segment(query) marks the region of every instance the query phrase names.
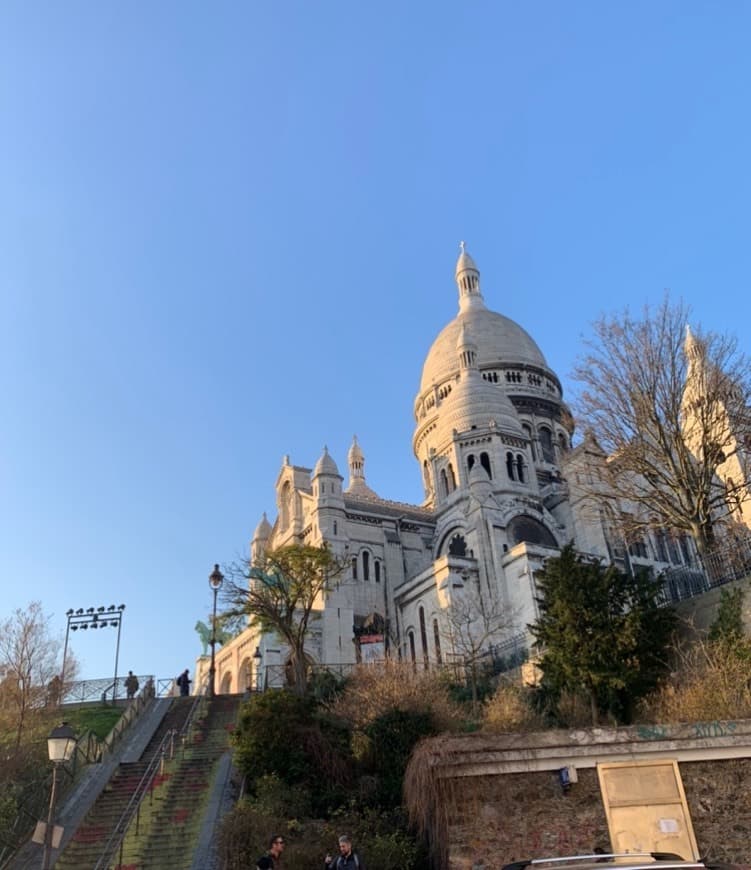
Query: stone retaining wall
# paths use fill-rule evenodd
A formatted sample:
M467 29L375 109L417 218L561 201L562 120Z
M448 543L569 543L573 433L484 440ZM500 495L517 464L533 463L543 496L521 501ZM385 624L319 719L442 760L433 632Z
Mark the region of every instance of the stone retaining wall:
M751 721L553 732L523 735L473 735L436 739L434 757L429 757L431 740L423 744L422 764L426 762L441 794L450 795L441 807L434 807L433 818L446 820L433 831L434 838L445 845L437 865L452 870L496 870L508 862L528 858L590 853L597 847L610 851L610 838L596 770L597 762L660 759L677 759L700 853L709 860L745 864L751 863ZM577 781L564 793L558 776L559 767L573 765Z

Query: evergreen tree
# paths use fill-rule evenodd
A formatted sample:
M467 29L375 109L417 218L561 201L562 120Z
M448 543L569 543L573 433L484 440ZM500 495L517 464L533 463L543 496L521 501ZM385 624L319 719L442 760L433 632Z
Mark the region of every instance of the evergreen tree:
M714 642L725 642L731 644L737 644L744 636L743 609L744 591L740 586L730 590L722 589L720 602L716 618L710 628L709 639Z
M667 649L670 644L675 623L674 610L659 603L660 584L643 572L633 576L620 574L613 566L606 566L580 556L569 543L561 552L560 556L548 559L542 571L537 574L539 617L530 628L541 650L540 667L543 673L543 688L556 698L565 691L583 695L589 702L593 724L597 724L600 713L609 713L627 721L634 702L654 688L667 667Z

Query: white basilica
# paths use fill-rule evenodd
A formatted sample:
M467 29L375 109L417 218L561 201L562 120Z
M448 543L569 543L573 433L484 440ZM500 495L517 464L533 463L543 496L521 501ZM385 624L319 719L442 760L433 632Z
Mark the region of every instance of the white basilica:
M284 460L276 481L277 515L272 525L264 516L252 536L251 559L257 559L264 549L299 543L319 545L325 541L349 565L347 575L322 600L306 651L314 662L330 667L392 656L424 666L455 661L465 652L468 607L474 610L475 639L491 653L529 645L528 624L536 619L534 574L544 560L572 539L580 550L628 568L629 562L654 566L657 571L694 563L695 552L690 540L643 540L627 552L617 535L611 508L593 508L579 485L590 463L605 459L587 438L572 451L573 420L562 396L561 383L532 337L518 324L485 306L478 267L463 247L455 271L459 312L440 332L427 354L414 406L413 447L426 495L420 506L392 501L373 491L366 482L364 452L355 439L348 453L347 482L325 448L312 469ZM239 692L250 686L281 685L284 679L285 651L276 637L249 628L216 652L217 685L221 692ZM206 673L208 663L204 656L198 662L197 681Z

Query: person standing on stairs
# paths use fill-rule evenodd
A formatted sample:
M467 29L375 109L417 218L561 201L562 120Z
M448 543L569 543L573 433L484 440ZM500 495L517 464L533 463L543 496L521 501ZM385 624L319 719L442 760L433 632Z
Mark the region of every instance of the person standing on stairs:
M188 696L190 692L190 687L191 681L189 677L189 670L186 668L176 680L177 686L179 687L181 696Z
M285 842L282 836L278 835L274 835L271 839L269 844L269 848L265 855L259 858L256 865L256 870L273 870L277 866L277 862L283 851Z

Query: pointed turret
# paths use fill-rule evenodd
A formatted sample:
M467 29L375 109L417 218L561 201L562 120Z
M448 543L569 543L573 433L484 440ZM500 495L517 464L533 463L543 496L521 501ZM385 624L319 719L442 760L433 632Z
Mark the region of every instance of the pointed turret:
M456 264L455 277L459 293L460 312L464 312L473 308L485 308L480 288L480 272L472 258L466 250L465 243L460 242L460 254Z
M261 521L258 524L253 535L253 541L267 541L272 531L272 528L267 518L266 512L263 512Z
M322 456L318 459L313 472L313 479L322 475L326 475L340 477L339 471L335 462L328 452L327 446L324 446Z
M268 521L266 513L264 512L261 520L258 524L253 534L251 542L251 562L255 563L262 558L262 554L265 549L272 532L272 527Z
M349 484L346 491L351 494L377 497L375 493L367 486L365 479L365 474L364 470L365 460L363 452L358 443L356 434L353 438L353 442L348 452L349 476Z
M684 343L684 352L688 361L692 363L698 362L702 360L704 355L704 346L702 341L695 336L691 330L690 325L686 323L686 333Z

